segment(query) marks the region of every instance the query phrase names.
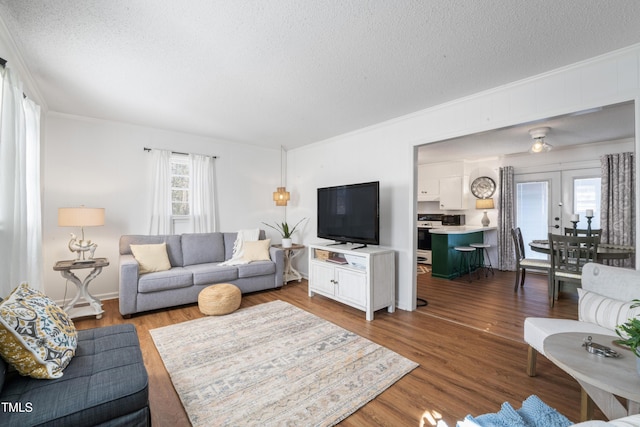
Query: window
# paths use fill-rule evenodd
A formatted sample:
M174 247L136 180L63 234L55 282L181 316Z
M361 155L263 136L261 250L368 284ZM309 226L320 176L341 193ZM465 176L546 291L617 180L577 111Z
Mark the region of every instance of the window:
M190 168L188 156L178 155L171 155L171 193L172 215L175 216L183 216L190 215L190 199L189 195L190 183Z
M593 217L591 223L591 228L600 229L601 196L601 177L594 177L592 178L578 178L574 179L574 200L573 204L575 213L579 214L582 222L586 222L586 219L582 221L582 218L586 218L586 210L593 210Z

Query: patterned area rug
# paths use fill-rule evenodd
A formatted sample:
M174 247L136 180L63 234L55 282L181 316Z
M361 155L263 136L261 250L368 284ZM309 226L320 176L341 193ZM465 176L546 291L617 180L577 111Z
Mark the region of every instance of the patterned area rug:
M341 421L382 392L419 365L394 352L285 302L275 301L239 310L227 316L208 317L151 330L152 337L193 426L249 425L274 426L331 426Z

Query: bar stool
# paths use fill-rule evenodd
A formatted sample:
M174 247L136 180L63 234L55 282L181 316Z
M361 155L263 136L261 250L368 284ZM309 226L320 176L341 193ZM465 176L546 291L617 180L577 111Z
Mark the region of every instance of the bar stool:
M487 271L490 271L493 276L494 272L491 262L488 251L487 249L491 247L491 245L486 243L471 243L470 246L476 249L476 253L478 262L478 267L484 269L485 277L489 276L488 275ZM485 258L488 262L488 266L485 262Z
M465 262L468 271L469 277L469 282L471 282L471 262L475 252L476 252L476 248L469 246L455 246L454 249L459 255L459 276L462 276L463 269Z

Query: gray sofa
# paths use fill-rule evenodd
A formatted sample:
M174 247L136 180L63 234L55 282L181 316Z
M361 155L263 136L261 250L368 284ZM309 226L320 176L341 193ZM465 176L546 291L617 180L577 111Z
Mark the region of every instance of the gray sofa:
M119 301L120 313L128 318L131 314L197 302L199 292L210 284L229 283L236 285L244 293L277 288L283 285L284 255L282 249L270 248L271 261L254 261L245 265L224 266L219 264L232 258L234 242L237 236L236 232L217 232L174 235L149 236L143 235L125 235L120 238L119 249ZM159 244L166 243L169 260L172 268L166 271L155 272L139 275L139 265L131 253L130 244ZM261 229L259 240L265 239L265 233Z
M64 371L62 377L55 379L36 379L19 375L16 370L9 370L5 361L0 357L0 401L4 403L0 411L0 423L3 427L44 426L122 426L143 427L151 424L148 400L148 375L144 365L135 327L131 323L79 331L76 353Z

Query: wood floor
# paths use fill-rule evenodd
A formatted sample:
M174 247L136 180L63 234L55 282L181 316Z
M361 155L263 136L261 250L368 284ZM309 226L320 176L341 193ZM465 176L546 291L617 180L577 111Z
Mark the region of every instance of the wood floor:
M280 299L295 305L384 346L420 364L420 366L345 420L339 425L346 426L430 426L441 420L451 427L468 414L476 415L498 411L502 402L509 401L516 409L524 399L534 394L575 422L579 419L580 391L575 381L543 357L539 356L537 377L528 377L525 372L527 348L522 339L523 321L527 316L577 318L577 296L563 293L553 308L548 308L545 276L530 275L518 293L513 292L514 273L496 271L495 275L468 283L466 279L447 280L432 278L429 273L418 274L418 297L428 300L428 305L413 312L398 310L392 314L380 309L371 323L365 320L364 313L320 296L307 297L307 282L289 284L280 290L243 295L242 308ZM164 310L123 319L118 312L117 300L104 301L106 313L102 319L82 319L76 321L76 327L83 329L127 322L136 325L140 338L143 355L149 375L152 422L154 426L184 426L190 424L148 331L154 328L202 317L196 305ZM602 419L602 414L596 411L596 417Z

